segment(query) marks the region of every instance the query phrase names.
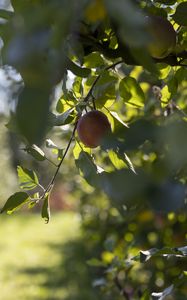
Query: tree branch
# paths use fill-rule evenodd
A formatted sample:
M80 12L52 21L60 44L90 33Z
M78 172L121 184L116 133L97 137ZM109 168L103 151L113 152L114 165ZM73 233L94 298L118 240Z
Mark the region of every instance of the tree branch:
M119 281L119 280L117 276L114 278L114 282L120 293L124 298L124 299L129 300L130 300L130 296L129 295L122 286L120 282Z
M98 42L94 37L90 36L79 35L79 38L83 45L83 47L90 47L90 53L93 51L98 51L102 53L106 57L111 59L122 58L124 63L128 65L132 65L137 66L135 65L140 65L140 63L136 61L136 60L131 53L130 48L122 43L121 43L119 39L118 40L118 48L114 49L108 47L108 43L106 42ZM183 51L179 53L173 53L162 59L157 59L153 58L154 63L165 63L171 66L185 66L187 65L182 65L178 59L183 59L183 60L187 59L187 51Z
M96 78L93 83L88 93L84 99L83 103L84 102L88 102L90 99L90 98L92 95L93 90L100 78L101 78L102 74L104 71L114 68L119 64L123 63L123 60L121 60L119 61L114 63L108 66L103 69L103 72L100 73Z

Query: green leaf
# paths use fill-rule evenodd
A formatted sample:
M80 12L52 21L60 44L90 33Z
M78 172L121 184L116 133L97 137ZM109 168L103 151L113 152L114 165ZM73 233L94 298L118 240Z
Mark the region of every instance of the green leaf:
M177 6L174 16L173 14L173 17L174 21L178 23L179 25L183 26L187 26L187 2L183 2L181 3Z
M143 293L143 294L140 299L141 300L150 300L150 292L147 290L146 289Z
M33 145L26 147L24 150L34 158L39 161L44 161L46 159L45 154L37 145L33 144Z
M112 150L109 150L108 153L109 158L112 163L116 169L121 169L126 167L126 166L125 162L121 159L117 153Z
M117 78L108 71L104 71L102 74L95 87L94 86L93 94L96 104L96 106L100 108L103 107L108 100L115 100L116 98L116 91L115 87L117 82Z
M161 96L161 101L165 103L168 103L171 98L171 92L169 90L168 85L166 85L162 88L161 92L162 98Z
M166 182L164 182L158 185L153 185L150 192L151 196L149 199L151 206L155 211L166 212L178 211L178 210L183 208L185 204L185 196L186 190L185 185L177 181L171 180L166 180Z
M91 258L91 259L87 261L87 263L89 266L96 267L105 267L106 265L104 262L96 258Z
M3 18L8 20L15 14L13 12L8 10L0 9L0 18Z
M116 121L123 125L123 126L128 128L128 125L124 122L122 121L117 112L113 111L110 111L110 115L113 117L114 121L114 127L116 122Z
M1 213L5 212L9 214L13 213L14 211L18 209L24 204L29 201L29 197L27 193L23 192L18 192L10 196L1 210Z
M104 61L99 52L94 52L90 54L86 56L85 55L84 61L84 65L89 68L95 68L100 67L100 68L105 64Z
M141 48L135 48L137 47L130 49L132 55L138 64L139 63L142 67L147 70L151 73L157 76L159 75L159 72L156 65L155 64L152 58L148 52L148 51L145 47Z
M76 64L69 59L68 60L67 68L75 75L79 77L87 78L90 75L91 71L90 69L81 67Z
M64 149L58 149L57 156L58 160L61 160L64 154Z
M155 255L158 251L158 249L154 248L152 249L147 250L143 251L140 251L140 262L143 263L147 261L153 257L153 255Z
M124 100L124 101L134 105L136 106L140 106L140 107L144 106L145 98L144 92L138 83L135 78L128 76L121 80L119 87L119 91L120 95Z
M59 115L55 115L55 120L54 118L53 126L60 126L68 124L72 122L74 118L75 117L73 113L75 109L74 107L69 109L63 113Z
M83 93L82 78L80 77L75 77L75 79L73 83L73 91L76 97L79 98L81 97Z
M46 195L43 202L41 213L42 218L44 218L46 223L48 223L50 219L50 213L49 198L49 194L46 194Z
M144 174L139 172L136 173L139 175L136 175L129 170L127 169L123 169L119 170L116 170L110 173L104 172L100 174L100 185L101 187L111 200L115 202L115 207L121 207L124 205L128 205L132 206L135 204L137 205L142 198L143 196L145 200L145 197L149 181L148 177Z
M125 1L121 0L116 1L110 0L105 1L105 2L109 15L118 26L119 27L118 31L120 35L120 36L124 41L126 43L132 47L133 46L137 47L141 45L144 45L147 41L147 34L145 30L145 20L143 14L137 8L133 3L132 1L128 0Z
M168 64L159 63L158 65L157 63L157 67L159 71L159 79L163 79L167 78L167 77L169 74L171 70L171 66L167 65Z
M141 263L147 262L149 260L155 257L163 257L167 259L170 257L175 257L186 258L187 254L187 247L175 248L174 248L165 247L161 249L153 248L148 250L142 251L140 251L140 254L139 259ZM137 257L135 257L135 260L137 260Z
M19 97L18 104L16 110L16 119L18 128L21 134L25 137L29 144L40 144L42 140L46 133L48 126L50 100L50 95L51 91L49 91L49 87L45 88L41 86L42 87L31 87L26 85L21 93Z
M76 165L82 174L85 179L90 185L97 186L99 183L98 169L94 162L92 158L87 152L83 151L81 151L78 157L79 158L75 160Z
M127 165L132 172L136 174L137 174L134 167L132 162L126 153L124 153L124 160L126 161Z
M74 107L77 101L76 100L74 96L72 91L68 91L68 92L62 95L58 101L56 107L57 112L61 114L62 113L63 113L68 110Z
M127 155L127 154L123 153L125 154L120 154L116 152L112 151L114 150L109 150L108 153L109 158L112 163L116 169L121 170L119 169L127 168L127 167L133 172L136 174L136 172L132 163L130 159Z
M166 5L172 5L176 3L176 0L156 0L156 2Z
M31 190L35 188L39 185L39 181L37 176L35 172L31 170L25 169L27 168L21 168L23 167L19 166L17 168L18 177L21 190L22 189L27 190Z

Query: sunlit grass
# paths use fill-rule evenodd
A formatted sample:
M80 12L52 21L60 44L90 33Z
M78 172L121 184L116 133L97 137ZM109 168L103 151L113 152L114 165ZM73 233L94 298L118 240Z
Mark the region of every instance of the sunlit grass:
M96 299L91 287L91 283L88 278L87 269L84 256L84 246L80 244L79 240L80 236L80 219L78 215L73 213L63 213L54 215L50 223L46 225L39 215L28 215L0 216L0 286L1 294L0 298L4 300L37 300L42 299L61 300ZM84 290L80 286L80 275L84 284Z

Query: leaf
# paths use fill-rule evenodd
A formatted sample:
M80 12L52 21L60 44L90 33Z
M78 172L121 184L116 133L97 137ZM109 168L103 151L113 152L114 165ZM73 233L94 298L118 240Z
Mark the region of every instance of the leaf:
M102 74L93 90L93 94L96 104L96 106L100 108L104 106L107 100L115 100L116 98L116 88L117 78L113 75L107 70L105 70Z
M168 65L163 63L159 63L158 65L157 63L157 67L159 71L159 79L163 79L167 78L171 70L171 66Z
M119 87L119 92L120 96L124 99L124 101L134 105L142 107L143 105L144 107L145 97L144 92L138 83L135 78L128 76L121 80Z
M82 174L85 179L89 184L94 186L98 186L99 182L99 177L98 175L99 171L97 167L93 161L92 157L86 152L85 151L81 151L79 154L78 158L75 161L76 165Z
M114 166L115 168L119 170L127 167L136 174L136 172L132 163L130 159L127 155L128 154L122 153L122 154L117 151L109 150L108 153L109 158Z
M55 144L54 143L52 140L48 139L46 139L46 147L52 149L58 149L57 145Z
M105 1L106 5L109 15L118 26L119 27L118 31L120 34L120 36L124 41L126 43L132 47L137 47L141 45L144 45L147 41L147 34L145 30L145 20L143 14L137 8L133 3L132 1L128 0L123 1L123 0L114 1L112 0L109 0Z
M143 294L140 299L141 300L150 300L150 294L148 290L145 290L143 293Z
M157 0L155 1L165 5L172 5L176 3L176 0Z
M9 214L13 213L14 211L18 209L24 204L29 201L29 197L27 193L23 192L18 192L10 196L1 210L1 213L6 212Z
M148 50L144 47L142 48L134 48L130 49L132 55L138 64L140 64L143 68L147 70L151 73L157 76L159 75L159 72L156 65L155 64L152 58L148 52Z
M161 92L162 98L161 96L161 101L165 103L169 103L168 102L171 98L171 94L168 88L168 85L166 85L162 88Z
M19 166L17 168L18 177L21 190L22 189L27 190L31 190L35 188L39 185L39 181L37 176L35 172L31 170L25 169L27 168L21 168L23 167Z
M154 183L151 189L150 187L150 194L149 201L151 206L155 211L166 212L172 212L177 211L185 206L185 197L186 189L185 185L175 180L166 180L166 181L156 185Z
M99 52L95 52L91 53L89 55L85 56L84 61L84 65L89 68L94 68L101 67L105 64L104 61Z
M181 255L187 256L187 246L182 247L177 248L175 249L183 254Z
M94 280L92 285L94 286L92 287L97 287L106 286L107 282L105 278L99 278L95 280Z
M57 112L61 114L70 109L74 107L76 102L77 102L74 96L72 91L68 91L68 92L63 94L58 101L56 107Z
M8 20L15 14L13 12L8 10L0 9L0 18L3 18Z
M24 150L34 158L39 161L44 161L46 159L45 154L37 145L33 144L33 145L26 147Z
M91 71L90 69L81 67L76 64L69 59L68 60L67 68L75 75L79 77L87 78L90 75Z
M74 118L74 116L73 111L75 110L74 106L73 108L69 109L62 114L58 115L55 115L56 118L55 119L53 123L53 126L60 126L65 125L71 123Z
M135 173L136 174L137 174L133 165L133 164L130 159L126 153L124 153L124 158L127 164L131 171Z
M173 17L174 21L178 23L179 25L183 26L187 26L187 2L183 2L181 3L177 6L174 16L173 14Z
M112 163L116 169L121 169L126 167L126 166L125 162L121 159L117 153L112 150L109 150L108 153L109 158Z
M138 175L133 174L132 172L127 169L122 169L120 170L116 170L110 173L104 172L100 174L100 186L103 190L108 196L115 204L115 206L119 207L119 208L125 205L127 205L132 206L136 204L137 205L144 196L144 200L147 192L147 188L149 184L149 178L144 174L139 171Z
M49 194L46 194L45 198L44 198L42 207L41 214L42 218L46 219L45 220L45 223L48 223L50 219L50 213L49 198Z
M154 292L150 295L152 296L154 300L164 300L166 296L170 295L172 292L174 288L174 285L173 284L171 285L165 289L164 290L163 292L157 293Z
M104 262L96 258L92 258L88 260L87 263L89 266L96 267L105 267L106 265Z
M117 112L111 111L110 110L110 115L116 120L124 126L128 128L128 125L124 122L122 121Z
M187 247L175 248L173 248L165 247L161 249L153 248L148 250L142 251L140 251L140 255L136 257L135 258L136 261L138 257L141 263L142 263L146 262L151 259L155 257L164 257L168 259L170 257L176 257L185 258L187 255ZM134 258L133 259L134 261Z
M158 249L154 248L152 249L151 249L144 251L140 251L140 262L143 263L149 260L154 254L158 252Z
M40 144L44 137L46 133L48 126L50 100L50 93L49 88L39 87L31 87L26 85L22 91L19 97L18 103L16 109L16 119L18 128L21 134L25 137L29 144Z
M73 91L77 98L80 98L81 97L83 93L82 78L78 77L75 77L75 79L73 83Z

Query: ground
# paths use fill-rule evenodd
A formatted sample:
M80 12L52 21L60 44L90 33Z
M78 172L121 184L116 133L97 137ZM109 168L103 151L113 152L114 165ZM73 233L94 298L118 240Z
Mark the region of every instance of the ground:
M38 214L29 215L19 214L17 213L12 216L0 215L0 281L1 299L6 300L61 300L94 300L98 299L95 290L92 288L89 268L86 263L85 245L81 241L81 230L80 228L81 220L79 215L74 213L60 213L53 215L52 219L49 224L45 224Z

